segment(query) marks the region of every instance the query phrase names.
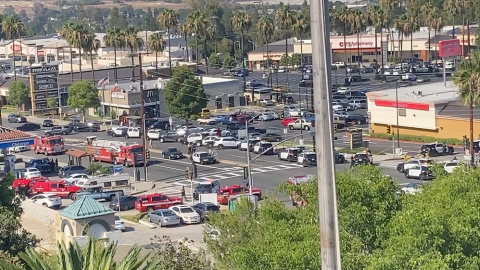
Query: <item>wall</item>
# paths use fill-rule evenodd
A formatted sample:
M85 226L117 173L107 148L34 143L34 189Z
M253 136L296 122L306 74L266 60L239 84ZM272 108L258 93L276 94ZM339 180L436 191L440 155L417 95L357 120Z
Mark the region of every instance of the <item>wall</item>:
M436 116L435 107L431 104L428 111L406 109L406 116L399 116L399 126L408 127L415 129L419 129L424 130L424 129L435 130L437 127L435 118ZM373 100L368 99L368 110L371 114L371 122L373 123L387 125L396 125L397 115L395 107L390 107L376 106ZM385 98L385 100L390 100L389 98Z
M55 210L34 203L29 201L27 200L23 201L21 205L23 209L23 215L27 216L34 219L38 220L42 222L46 225L49 226L53 224L54 224L56 217L57 219L58 212Z

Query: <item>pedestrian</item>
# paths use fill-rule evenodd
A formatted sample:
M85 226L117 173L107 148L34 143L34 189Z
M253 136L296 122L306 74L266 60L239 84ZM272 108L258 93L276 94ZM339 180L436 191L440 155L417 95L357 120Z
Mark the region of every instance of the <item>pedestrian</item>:
M249 187L249 180L247 179L243 179L242 184L244 185L242 186Z
M187 152L189 155L192 153L191 149L192 151L191 146L191 145L192 144L188 143L187 148Z
M233 122L233 117L231 115L229 118L229 122Z
M220 128L218 128L217 127L216 134L219 138L221 136L221 132Z
M186 186L182 185L181 193L182 199L186 199L184 200L188 199L186 197L185 187Z
M55 162L55 170L56 172L59 168L58 160L56 157Z
M153 140L151 139L149 140L149 144L148 148L153 148Z
M51 172L55 172L55 164L53 160L53 159L49 161L49 164Z
M169 124L166 124L164 130L168 131L169 129Z

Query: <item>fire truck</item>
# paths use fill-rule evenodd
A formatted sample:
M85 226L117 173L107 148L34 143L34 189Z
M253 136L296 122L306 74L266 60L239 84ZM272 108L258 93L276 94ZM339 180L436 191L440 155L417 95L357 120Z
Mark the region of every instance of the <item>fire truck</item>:
M143 156L143 152L144 150L143 145L137 144L130 144L126 142L103 140L98 139L97 136L91 136L87 138L87 144L86 151L87 155L91 156L94 161L98 161L105 162L113 164L122 164L125 166L137 166L144 163Z
M60 180L53 181L36 181L33 185L30 190L30 195L39 194L53 194L59 197L67 197L71 199L73 198L75 193L82 189L81 187L73 185L67 185L66 181Z
M14 189L16 193L20 193L24 195L25 195L30 192L30 190L37 181L44 181L42 182L48 181L48 178L47 178L43 176L39 176L41 177L36 177L28 179L24 178L15 179L12 184L12 188Z
M64 140L62 136L37 136L34 141L34 143L31 147L31 150L38 154L42 153L48 156L48 155L55 154L64 154L66 150L64 144Z

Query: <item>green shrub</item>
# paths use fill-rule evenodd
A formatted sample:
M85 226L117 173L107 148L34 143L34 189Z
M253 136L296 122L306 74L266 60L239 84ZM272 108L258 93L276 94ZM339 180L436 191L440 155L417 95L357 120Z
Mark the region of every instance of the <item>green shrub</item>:
M442 142L448 145L462 145L463 141L459 139L451 138L438 138L427 136L404 135L401 134L400 133L399 138L400 140L416 142L423 142L427 143L438 142ZM375 138L392 139L393 136L388 134L382 133L373 133L368 136ZM395 135L395 140L397 137L397 135Z

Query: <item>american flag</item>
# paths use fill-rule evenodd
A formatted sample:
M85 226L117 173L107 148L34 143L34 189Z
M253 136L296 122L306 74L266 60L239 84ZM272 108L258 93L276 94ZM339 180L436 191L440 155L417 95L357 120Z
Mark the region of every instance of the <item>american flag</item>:
M109 76L105 77L98 81L98 86L104 86L109 84L109 77L107 77Z
M116 82L115 85L111 90L111 92L117 92L118 88L118 84Z

